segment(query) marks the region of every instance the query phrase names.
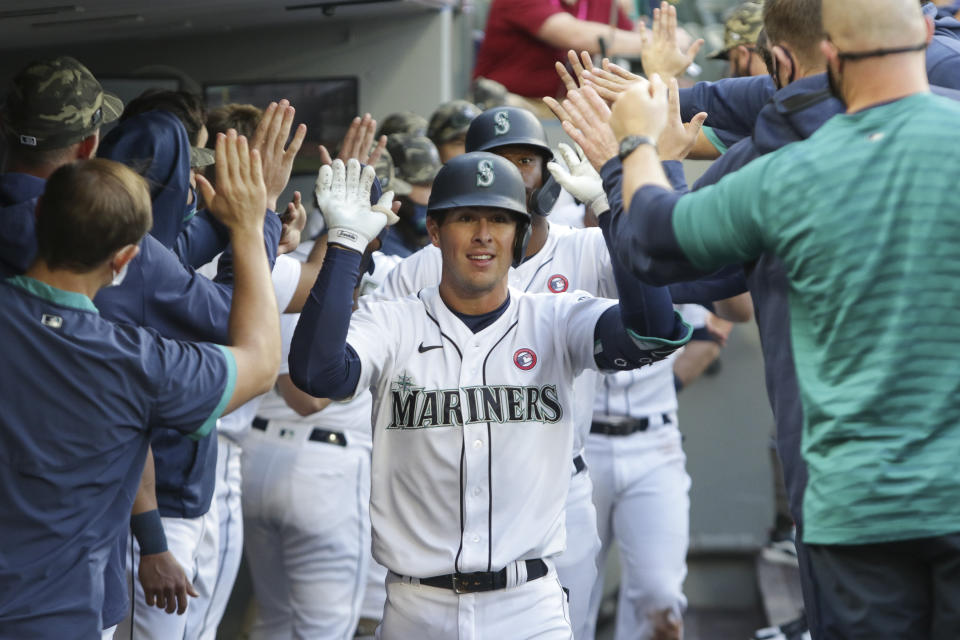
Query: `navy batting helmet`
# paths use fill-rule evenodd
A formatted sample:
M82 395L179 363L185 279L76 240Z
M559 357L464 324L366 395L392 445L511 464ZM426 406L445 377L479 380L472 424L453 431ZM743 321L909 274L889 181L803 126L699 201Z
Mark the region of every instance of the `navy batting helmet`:
M560 192L561 187L546 169L546 163L553 160L553 153L548 143L543 126L537 117L531 112L523 108L504 106L489 109L473 119L467 132L465 146L467 152L478 151L487 151L496 153L497 149L508 146L526 146L537 150L543 157L545 178L543 184L529 196L530 213L544 216L549 214L555 204Z
M525 255L530 235L530 217L526 205L526 192L521 174L513 163L497 155L484 152L472 152L455 157L442 167L434 181L427 209L428 215L434 215L448 210L465 207L489 207L507 210L517 217L517 229L513 252L513 266L519 265Z

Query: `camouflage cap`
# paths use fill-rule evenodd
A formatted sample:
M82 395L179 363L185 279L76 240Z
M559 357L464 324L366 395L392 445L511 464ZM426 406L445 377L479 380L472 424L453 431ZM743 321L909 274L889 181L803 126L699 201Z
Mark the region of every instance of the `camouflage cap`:
M504 85L496 81L486 78L481 77L474 80L471 86L469 98L475 104L483 111L499 106L506 105L508 92Z
M377 139L383 135L391 135L397 133L405 133L420 136L425 136L428 128L428 122L424 117L412 112L406 111L388 115L380 125L379 129L376 134Z
M384 149L374 166L377 178L380 184L382 193L388 190L393 190L395 186L395 167L391 156L388 150Z
M763 7L762 0L745 2L735 7L725 22L724 37L724 43L723 48L709 55L708 58L715 59L727 59L730 51L740 45L751 46L756 45L759 34L763 27Z
M41 150L62 148L75 143L90 135L106 123L116 120L123 111L122 101L115 96L104 92L101 85L86 67L72 57L60 57L31 63L16 75L9 89L3 111L4 122L15 142L25 146Z
M465 135L472 120L482 112L477 106L465 100L452 100L441 105L431 116L427 132L427 136L438 146Z
M193 169L197 169L206 167L215 164L215 155L214 151L206 148L191 146L190 151L190 167Z
M403 196L404 183L411 185L430 184L441 167L441 163L437 149L431 140L424 136L397 133L388 136L387 147L395 166L395 178L393 182L394 191Z

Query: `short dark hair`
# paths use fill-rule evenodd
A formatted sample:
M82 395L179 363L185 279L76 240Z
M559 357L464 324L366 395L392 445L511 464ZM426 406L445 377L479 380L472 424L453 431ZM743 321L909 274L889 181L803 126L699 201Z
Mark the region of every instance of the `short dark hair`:
M794 55L800 58L802 62L809 64L821 60L822 56L819 46L824 37L822 18L822 0L765 0L763 10L763 20L770 47L783 43L790 46Z
M120 163L104 159L90 159L64 165L51 174L37 208L36 232L39 256L51 269L62 269L85 273L97 268L115 252L127 245L138 243L152 226L151 199L146 183L139 175Z
M205 105L198 95L182 91L176 91L160 89L148 89L127 104L120 118L121 122L131 117L154 110L161 110L169 112L176 116L181 122L186 130L191 145L197 145L199 132L205 124L207 115Z
M217 133L225 133L230 129L236 130L238 135L242 135L251 140L263 115L263 110L251 104L230 103L213 109L207 115L207 127L210 135L207 145L211 149L215 147Z

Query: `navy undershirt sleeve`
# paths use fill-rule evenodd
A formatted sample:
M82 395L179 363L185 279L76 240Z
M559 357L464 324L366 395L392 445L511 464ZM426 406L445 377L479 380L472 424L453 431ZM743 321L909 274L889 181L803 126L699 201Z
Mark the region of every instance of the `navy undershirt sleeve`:
M708 116L706 125L729 134L731 140L738 140L751 135L760 111L769 100L776 90L771 78L765 75L740 78L729 78L713 82L698 82L692 88L679 90L681 116L684 122L689 122L698 112L706 112Z
M225 249L229 243L229 231L227 227L214 218L208 210L203 209L188 221L176 240L174 250L184 265L194 268L198 268L211 261L214 257Z
M276 261L282 230L282 224L279 218L273 211L268 209L265 215L263 228L265 248L270 269L272 270ZM233 252L232 245L228 244L221 255L217 265L218 271L213 281L232 286L234 280L233 263Z
M604 312L596 325L594 339L600 344L594 359L602 369L631 369L665 357L689 339L689 327L674 310L669 290L665 287L651 286L636 278L625 268L621 260L611 246L610 223L613 214L609 210L597 217L610 253L612 269L620 298L619 304ZM656 344L641 347L630 335L637 337L654 339Z
M353 295L362 256L356 251L331 245L326 255L316 282L304 306L291 343L289 365L290 378L298 388L315 397L339 399L353 396L360 379L361 362L353 348L346 342L353 306Z

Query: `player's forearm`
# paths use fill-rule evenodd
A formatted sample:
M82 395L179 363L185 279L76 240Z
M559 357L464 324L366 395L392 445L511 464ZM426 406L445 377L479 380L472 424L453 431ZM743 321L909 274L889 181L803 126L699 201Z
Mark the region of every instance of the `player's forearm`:
M616 28L602 23L580 20L567 13L557 13L546 20L537 32L537 36L552 47L559 49L581 51L585 50L593 54L601 53L601 38L605 48L605 56L635 56L640 54L642 43L641 34Z
M776 90L770 76L754 76L741 78L729 78L713 82L698 82L692 88L680 90L681 119L686 123L701 111L709 114L706 122L708 126L724 130L739 137L751 136L758 114Z
M729 298L743 294L747 291L746 277L742 265L737 264L725 267L707 276L694 280L672 283L669 287L675 304L697 304L716 310L715 306ZM744 320L728 320L740 322L749 321L749 317ZM741 311L738 306L737 312Z
M720 346L712 340L706 340L694 339L689 342L675 360L673 369L675 377L679 379L682 387L686 387L700 377L703 373L716 359L720 353Z
M230 343L235 353L238 365L238 376L236 389L227 412L253 397L267 391L273 385L279 365L281 348L279 324L279 314L261 229L243 229L232 230L231 241L235 256L234 260L235 282L229 322Z
M299 281L295 292L284 313L297 313L301 312L315 283L324 259L327 247L325 235L317 239L306 261L302 263Z
M263 229L263 244L266 254L268 264L271 272L275 264L278 253L278 246L282 231L282 224L276 214L271 210L267 210L264 220ZM215 281L222 284L233 284L235 277L233 265L234 259L234 249L231 242L226 248L220 257Z
M209 262L226 248L229 242L229 230L206 210L201 210L187 222L185 227L177 237L174 250L184 265L193 268L197 268Z
M624 211L629 211L632 200L637 190L646 186L654 186L672 190L672 186L665 173L655 148L649 145L643 145L622 161L622 195Z
M343 398L353 394L360 377L359 363L346 341L349 328L353 302L353 291L359 270L361 255L356 251L334 245L329 248L315 285L304 307L291 344L289 363L291 381L302 391L316 397Z
M663 285L681 280L703 276L702 272L691 267L675 241L671 222L672 210L680 196L671 190L658 187L645 187L633 198L632 207L628 212L623 205L623 173L620 159L614 158L606 163L600 171L611 208L609 220L601 223L600 227L609 226L604 231L612 256L616 255L630 273L639 280L654 285Z
M148 446L146 459L139 486L134 501L131 513L131 531L140 546L142 555L149 555L163 552L167 550L167 542L158 509L155 484L155 467L152 449Z
M289 375L280 375L277 381L277 387L280 393L287 405L301 416L308 416L320 411L329 406L331 400L327 398L316 398L298 389L293 383Z

